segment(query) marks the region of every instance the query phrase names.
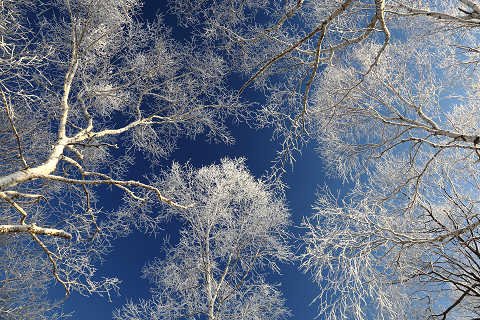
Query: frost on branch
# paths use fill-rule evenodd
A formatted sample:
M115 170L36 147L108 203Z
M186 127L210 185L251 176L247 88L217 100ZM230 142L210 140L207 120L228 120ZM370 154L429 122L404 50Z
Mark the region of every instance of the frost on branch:
M193 206L185 210L168 209L171 215L183 222L179 243L167 249L163 258L159 258L144 267L143 276L152 282L152 296L150 300L127 304L116 312L115 319L176 319L186 317L194 319L255 319L285 319L289 313L285 307L280 293L276 286L267 283L263 275L269 270L278 271L277 263L291 258L291 252L286 244L289 221L289 213L282 198L278 197L267 184L251 176L242 160L223 159L219 165L213 165L196 170L188 166L181 167L176 163L161 183L166 185L168 196L182 203L189 203Z
M208 138L228 143L233 142L223 123L229 115L240 116L241 103L224 89L226 63L209 48L198 48L194 42L176 43L161 21L141 21L138 0L103 1L68 0L60 1L0 0L0 209L0 233L9 237L23 237L25 241L11 242L23 249L42 252L49 266L44 270L69 294L73 289L83 294L95 293L106 294L116 289L118 281L113 279L93 280L99 260L109 251L112 226L120 201L112 203L108 210L104 204L113 189L125 195L126 201L142 202L149 198L157 208L160 203L179 207L183 206L164 196L160 189L149 184L146 171L139 173L142 177L126 177L135 164L133 159L140 152L147 162L141 165L147 169L171 152L180 136L193 138L205 133Z

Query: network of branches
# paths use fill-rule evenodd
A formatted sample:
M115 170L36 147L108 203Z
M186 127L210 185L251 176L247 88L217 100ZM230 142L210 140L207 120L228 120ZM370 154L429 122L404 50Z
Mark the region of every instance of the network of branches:
M95 272L117 238L133 231L157 232L169 217L182 222L180 243L166 246L164 257L146 266L143 274L152 282L152 299L129 304L115 312L118 319L166 319L184 317L218 319L281 319L289 316L277 286L265 282L264 272L277 271L277 263L293 258L287 244L288 216L281 187L285 184L283 172L305 148L315 147L326 166L322 170L346 183L339 194L327 188L320 191L312 216L304 218L299 252L299 268L312 276L319 288L316 304L321 319L470 319L480 317L480 175L480 119L479 54L480 4L473 0L298 0L274 1L242 0L221 1L193 0L170 1L168 14L177 25L166 25L160 16L151 21L143 21L141 0L0 0L0 264L5 271L0 277L0 317L8 319L62 318L56 303L44 300L53 279L68 295L73 290L85 295L96 293L109 295L118 288L118 278L97 279ZM196 169L175 164L169 172L158 171L182 138L206 137L211 142L234 143L228 128L242 120L253 128L271 128L279 149L265 180L254 180L241 160L223 160L217 165ZM178 27L188 33L185 39L176 39L170 28ZM120 200L107 206L107 194Z

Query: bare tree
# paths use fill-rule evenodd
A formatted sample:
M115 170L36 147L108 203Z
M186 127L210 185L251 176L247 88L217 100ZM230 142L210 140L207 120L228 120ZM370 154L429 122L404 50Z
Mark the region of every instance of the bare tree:
M473 47L476 40L458 26L457 34L451 31L440 34L428 35L405 27L414 23L408 19L402 30L405 37L401 42L391 43L367 78L355 74L353 65L367 71L375 58L376 44L359 45L347 60L327 70L319 77L322 90L318 90L310 114L315 123L315 135L319 143L319 151L326 159L331 172L353 182L355 186L346 198L340 201L332 197L321 196L314 217L305 222L308 232L303 266L312 272L316 281L323 287L318 299L321 312L331 319L342 317L357 319L382 318L403 319L469 319L478 317L479 290L478 212L479 194L478 174L480 126L478 115L478 75L470 59L457 47Z
M316 208L317 214L305 222L309 232L306 237L307 250L304 256L304 267L313 272L315 278L323 287L319 299L322 311L334 318L338 313L360 319L368 318L368 308L375 309L379 317L412 319L415 310L419 318L460 319L470 319L478 316L477 306L479 302L478 286L480 277L478 242L479 223L478 216L478 177L475 173L478 161L469 159L467 152L452 152L448 150L436 155L437 150L429 150L432 157L426 166L403 155L383 156L369 174L357 183L356 187L345 200L339 202L332 197L322 197ZM415 150L420 153L425 150Z
M196 170L188 166L184 167L174 165L171 172L160 183L168 186L168 195L177 202L193 204L190 209L180 211L170 208L171 214L181 219L184 225L180 232L179 243L167 250L163 259L157 259L144 268L144 277L150 280L153 285L151 300L129 303L116 312L115 319L177 319L181 318L200 319L286 319L289 313L283 305L283 300L280 293L276 287L265 282L263 275L268 270L278 270L276 263L292 257L286 242L286 234L289 223L289 214L283 200L275 195L269 185L252 177L242 160L223 159L219 165L213 165Z
M175 43L160 20L150 23L138 21L139 0L103 1L71 0L58 1L0 0L0 208L0 232L15 240L6 244L15 250L30 249L33 257L41 253L52 269L53 277L69 291L76 290L83 294L108 293L117 287L117 279L94 281L95 265L109 249L109 236L130 231L133 225L155 229L164 216L154 214L163 204L190 214L205 207L189 207L201 201L190 195L167 191L155 177L130 179L128 173L140 153L151 166L172 150L178 137L205 133L213 139L231 142L223 121L240 108L237 95L225 91L226 75L239 72L246 79L239 89L240 94L252 87L266 94L266 102L259 110L257 125L272 125L282 140L279 161L293 160L294 151L311 137L319 141L319 152L329 161L331 172L357 184L345 204L321 200L317 216L306 222L310 231L304 268L315 271L316 280L330 288L319 295L321 310L333 318L338 315L362 318L369 312L387 318L399 313L401 306L418 305L419 317L471 317L476 311L478 270L477 225L479 135L477 72L479 5L472 0L448 1L329 0L301 1L176 1L171 4L183 25L195 26L195 43ZM273 287L250 285L251 291L233 290L235 297L218 306L220 291L228 297L227 282L220 270L230 270L228 257L218 253L218 266L211 265L203 284L211 293L191 300L220 316L249 300L262 315L258 296L276 306L280 300ZM151 301L126 307L123 312L147 312L174 301L158 292ZM180 252L193 243L186 240L150 269L160 272L166 266L182 265ZM101 209L105 191L124 194L122 208L107 215ZM236 262L232 290L248 272L248 262ZM195 222L179 212L192 236ZM176 299L174 312L186 313ZM342 291L341 283L351 286L350 294ZM193 170L178 169L193 177ZM405 297L394 303L394 295ZM158 287L172 288L161 281Z
M480 132L478 97L478 50L479 4L472 0L450 1L288 1L280 4L252 1L211 3L207 1L180 1L175 5L179 13L189 8L193 14L185 13L184 23L203 22L209 34L216 38L221 36L239 71L248 75L240 93L252 85L265 91L268 97L259 121L273 125L284 140L280 156L289 158L305 137L314 137L331 173L356 185L344 202L322 199L317 207L317 214L305 223L308 230L304 268L313 271L316 280L323 288L318 298L321 314L331 319L344 318L364 319L369 318L467 318L478 317L478 208L478 171Z
M153 209L145 219L154 219L158 202L184 209L183 204L172 201L162 193L160 187L149 184L148 178L126 179L128 170L136 165L136 158L142 159L140 167L147 169L174 149L176 140L182 136L193 137L204 132L209 139L232 142L222 122L228 114L237 114L240 104L224 90L225 62L208 48L201 48L192 43L180 44L171 39L168 31L161 21L143 22L137 17L141 3L135 0L95 1L74 0L54 1L2 0L0 4L0 161L0 233L15 239L12 243L19 252L29 248L36 257L39 249L49 264L55 280L63 286L67 294L74 289L85 295L93 292L108 293L117 287L118 279L94 280L96 264L109 249L109 235L118 232L108 219L118 220L114 212L105 216L102 203L106 192L114 188L125 194L125 201ZM130 206L133 214L137 208ZM147 198L153 202L146 205Z
M1 277L0 284L0 318L7 320L21 320L26 319L30 320L39 319L43 320L52 319L63 319L64 314L59 311L59 301L45 298L52 279L50 274L44 271L49 269L48 262L43 259L42 252L32 252L25 243L23 237L14 238L3 234L0 238L0 253L1 257L0 262Z
M403 50L402 41L413 34L421 42L436 39L441 46L451 45L468 54L475 54L475 41L465 41L462 37L467 37L480 25L478 4L469 0L434 1L382 0L343 1L319 0L305 2L301 0L260 2L255 0L218 2L184 0L171 3L174 9L184 24L194 27L199 25L198 32L211 37L213 41L221 40L234 70L244 75L246 80L239 89L240 93L252 86L266 95L266 102L261 109L258 125L267 125L273 127L282 144L278 156L281 163L293 161L295 154L315 131L316 121L312 119L313 108L320 102L314 96L329 94L321 80L326 69L334 73L338 66L349 65L348 79L349 85L344 87L341 94L347 98L355 88L368 78L383 58L384 53L390 45L396 46L396 50ZM360 47L369 47L369 57L358 64L354 53ZM449 39L443 44L441 39Z

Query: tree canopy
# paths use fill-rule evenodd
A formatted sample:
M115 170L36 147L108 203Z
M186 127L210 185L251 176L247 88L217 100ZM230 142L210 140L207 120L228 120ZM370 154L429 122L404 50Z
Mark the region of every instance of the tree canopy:
M289 247L293 245L299 268L311 276L318 287L317 305L320 319L468 319L480 317L479 185L480 139L479 92L479 50L480 4L472 0L305 0L273 1L243 0L221 1L189 0L169 1L169 10L151 20L143 19L141 0L69 1L0 0L0 253L0 264L6 271L0 278L0 317L21 318L61 317L54 303L45 298L53 279L67 292L110 294L118 288L119 280L111 276L100 280L95 273L118 237L127 235L133 230L155 234L170 218L179 222L180 242L165 246L163 256L144 267L144 276L152 282L152 299L127 304L116 312L117 319L196 317L197 312L211 319L282 319L289 315L278 287L266 281L270 271L278 271L279 263L294 259ZM278 151L269 171L260 179L253 178L242 160L223 159L219 164L196 169L189 165L174 164L171 170L163 170L179 140L201 136L212 142L234 143L230 130L241 121L253 129L271 128ZM294 213L305 217L301 228L292 239L285 196L288 185L284 174L306 148L314 148L325 164L321 171L344 182L340 190L320 189L312 214ZM116 197L117 203L107 205L108 195ZM175 36L174 30L185 32L185 37Z
M269 270L278 271L277 263L290 259L292 255L287 244L287 228L289 224L289 212L281 198L277 198L273 190L266 183L254 179L245 167L242 160L223 159L219 165L213 165L195 170L189 167L182 167L175 165L160 184L166 186L170 197L181 203L188 203L192 206L185 210L170 209L171 214L178 217L183 224L178 245L165 249L165 258L155 260L144 268L143 275L153 283L152 300L127 305L117 312L116 319L178 319L182 318L201 319L206 316L209 320L218 319L284 319L289 314L283 303L280 291L274 286L265 281L264 274Z

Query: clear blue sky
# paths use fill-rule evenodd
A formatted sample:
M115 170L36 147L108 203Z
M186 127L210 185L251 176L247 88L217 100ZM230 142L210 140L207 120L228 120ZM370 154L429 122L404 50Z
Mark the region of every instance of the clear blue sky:
M112 296L112 302L108 302L107 299L95 296L89 297L82 297L75 293L68 299L65 305L65 312L75 311L72 319L79 320L89 319L100 320L111 319L112 311L123 304L128 300L137 300L141 298L149 298L149 287L148 282L140 278L141 270L145 263L154 259L161 251L163 236L167 234L172 234L174 240L178 226L173 222L165 227L165 233L155 238L136 233L116 241L114 250L106 259L105 263L99 267L99 275L116 276L123 281L120 290L120 296ZM258 131L248 128L244 125L232 124L231 129L234 136L237 141L235 145L229 146L218 144L209 144L200 136L196 141L184 140L179 142L177 151L163 165L168 168L173 160L182 163L189 161L196 167L217 162L223 157L246 157L248 167L255 176L260 177L270 166L278 144L271 141L271 134L269 130ZM311 206L314 201L317 187L326 184L332 185L337 182L328 180L324 175L321 160L310 148L305 148L303 154L299 156L294 168L290 168L285 181L290 187L287 193L287 201L291 210L293 223L298 226L301 222L302 217L310 215L312 211ZM281 283L281 288L287 303L293 314L292 319L313 319L316 315L316 305L310 305L319 289L309 280L308 276L298 271L298 264L293 264L281 266L282 275L272 275L272 280L277 283ZM165 10L167 5L165 0L150 0L144 5L144 19L153 19L156 13L161 11L165 16L165 22L173 29L175 37L184 37L185 33L177 28L174 17L165 14ZM109 205L115 207L118 198L111 196ZM293 227L292 232L297 235L301 234L301 229ZM136 159L141 163L142 159Z

